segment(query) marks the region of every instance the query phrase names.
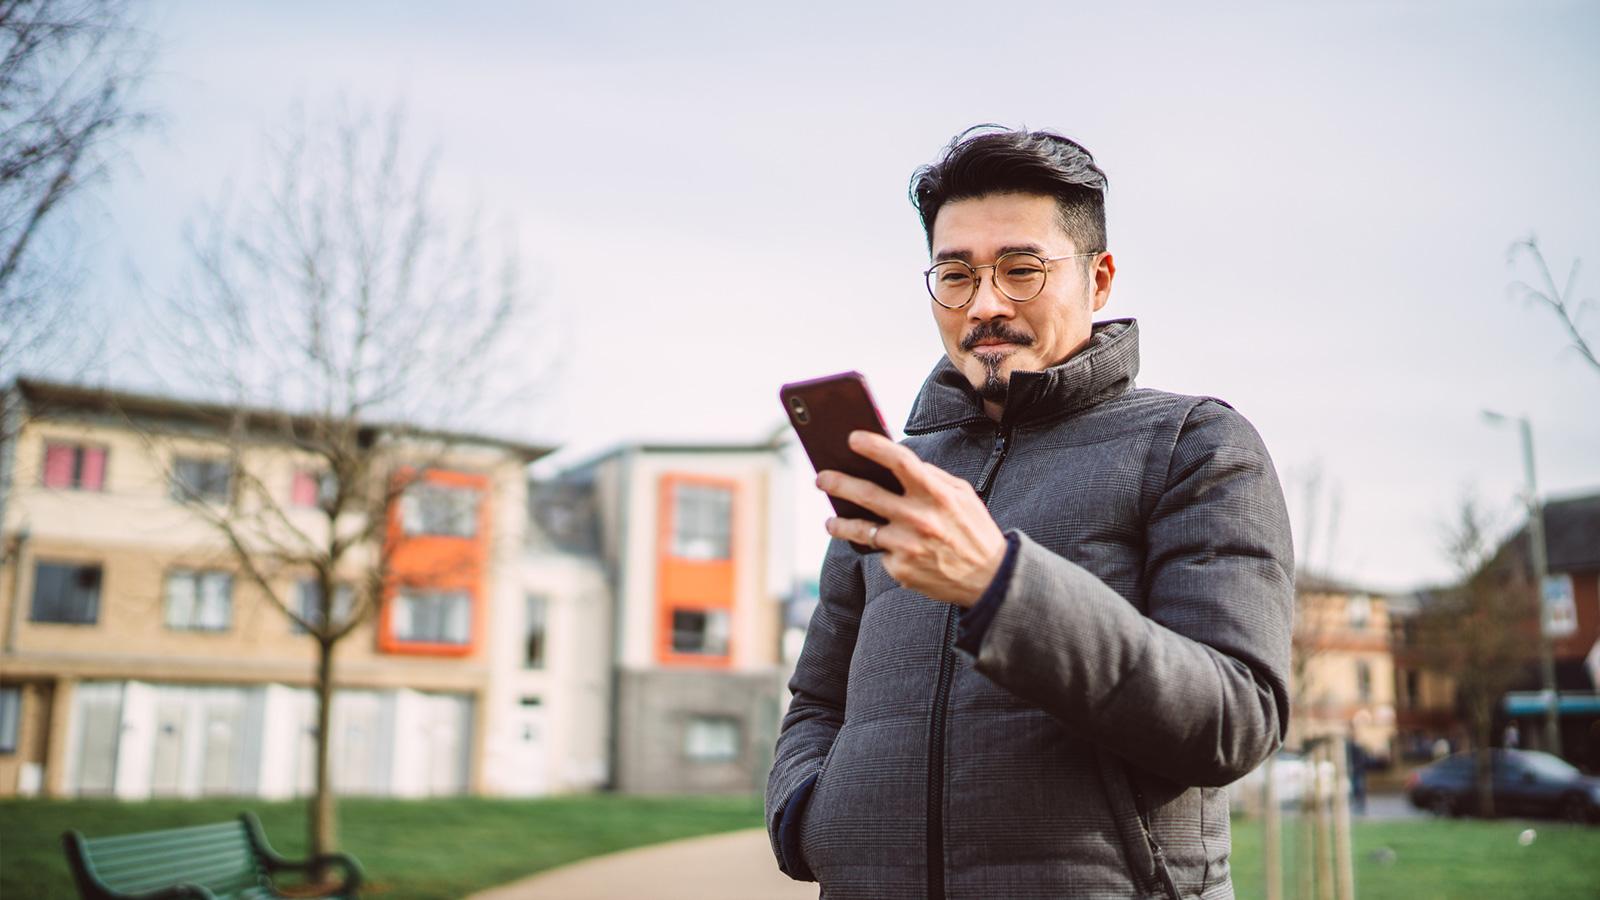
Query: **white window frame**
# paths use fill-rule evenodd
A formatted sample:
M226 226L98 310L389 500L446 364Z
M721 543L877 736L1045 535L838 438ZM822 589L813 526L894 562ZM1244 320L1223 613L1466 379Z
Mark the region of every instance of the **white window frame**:
M472 596L468 590L444 591L403 589L396 595L394 611L390 624L394 640L406 643L454 645L465 646L472 642ZM424 611L429 619L428 624L439 624L437 633L418 634L416 618Z
M693 763L707 764L736 762L740 758L743 730L738 719L730 716L708 715L693 715L685 722L684 753L686 759Z
M466 538L476 537L481 503L480 491L472 487L451 485L423 480L419 480L406 487L401 498L401 519L405 534L409 536L442 536ZM439 504L447 505L441 511Z
M735 490L731 485L709 484L681 480L673 485L673 531L671 541L671 556L680 559L715 561L732 559L732 522Z
M316 578L309 577L296 580L295 589L296 612L305 620L316 624L320 608L320 599L317 595L318 582ZM349 584L336 584L335 596L332 611L336 627L342 627L349 619L353 608L354 592ZM307 634L309 631L294 621L292 631L297 634Z
M727 657L731 651L731 610L714 608L674 607L671 611L672 615L670 645L673 654L712 657ZM699 648L685 648L679 644L678 635L692 633L678 629L678 615L704 615L704 628L699 632L702 637Z
M225 571L196 569L172 569L167 572L164 591L163 620L166 627L173 630L217 633L226 632L231 628L233 603L233 574Z

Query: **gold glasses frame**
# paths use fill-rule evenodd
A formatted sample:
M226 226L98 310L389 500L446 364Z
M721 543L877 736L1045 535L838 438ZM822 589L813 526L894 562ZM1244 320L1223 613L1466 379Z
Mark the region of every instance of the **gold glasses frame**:
M1069 259L1097 256L1104 251L1095 251L1051 257L1044 257L1028 251L1013 251L1000 255L993 264L973 265L959 259L942 260L923 271L925 287L933 301L945 309L961 309L973 302L981 283L980 269L991 269L990 281L1001 294L1013 302L1024 303L1036 298L1043 291L1050 270L1049 263ZM1029 297L1016 297L1006 290L1001 281L993 276L1001 264L1011 258L1020 256L1030 258L1039 262L1046 276L1041 279L1037 290ZM951 305L940 300L931 277L936 270L949 265L960 265L970 270L972 278L971 290L965 301L956 305Z

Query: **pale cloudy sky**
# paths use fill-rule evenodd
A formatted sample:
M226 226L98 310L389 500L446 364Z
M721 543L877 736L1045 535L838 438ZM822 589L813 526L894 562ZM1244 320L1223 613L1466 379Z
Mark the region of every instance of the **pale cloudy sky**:
M1483 407L1533 417L1541 486L1550 495L1600 489L1600 374L1585 369L1549 316L1508 297L1507 246L1532 230L1560 272L1581 257L1580 296L1600 297L1600 8L1593 2L1442 2L1162 4L625 4L161 3L147 17L161 44L147 96L166 120L160 132L128 142L129 163L85 215L92 298L113 321L131 307L135 276L150 291L170 283L182 261L181 225L227 182L247 187L262 160L261 139L296 103L406 101L415 138L441 149L444 184L455 199L513 221L563 349L559 381L502 431L569 444L568 459L625 439L759 441L782 422L775 393L781 382L852 368L866 373L891 424L898 424L940 350L918 274L927 254L905 191L908 174L966 125L986 121L1057 129L1087 144L1110 176L1109 238L1120 269L1107 315L1141 320L1144 386L1224 397L1257 424L1285 477L1297 526L1305 521L1302 483L1315 466L1341 499L1335 541L1313 548L1313 563L1377 587L1400 588L1445 575L1437 528L1465 484L1510 517L1522 472L1515 433L1483 424ZM824 503L805 494L796 539L802 569L820 559ZM112 380L139 382L114 352L107 365ZM1587 328L1600 341L1600 309Z

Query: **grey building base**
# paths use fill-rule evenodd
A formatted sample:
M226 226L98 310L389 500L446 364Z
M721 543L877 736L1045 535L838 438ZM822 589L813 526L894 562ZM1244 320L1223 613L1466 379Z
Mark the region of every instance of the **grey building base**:
M618 671L618 702L616 706L616 790L627 793L744 793L761 791L770 768L780 712L781 675L776 671L754 674L691 670ZM731 759L691 760L687 745L690 721L701 717L738 722L738 750Z

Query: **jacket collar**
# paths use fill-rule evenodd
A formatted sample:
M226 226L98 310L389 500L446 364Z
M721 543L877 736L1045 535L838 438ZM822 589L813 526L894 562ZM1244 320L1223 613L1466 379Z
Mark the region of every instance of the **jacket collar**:
M1010 426L1058 418L1120 395L1133 387L1139 364L1137 322L1130 318L1094 323L1089 344L1061 363L1042 371L1016 371L1010 377L1008 399L1000 424ZM915 400L904 431L908 435L920 434L987 419L981 399L963 374L944 356L928 377Z

